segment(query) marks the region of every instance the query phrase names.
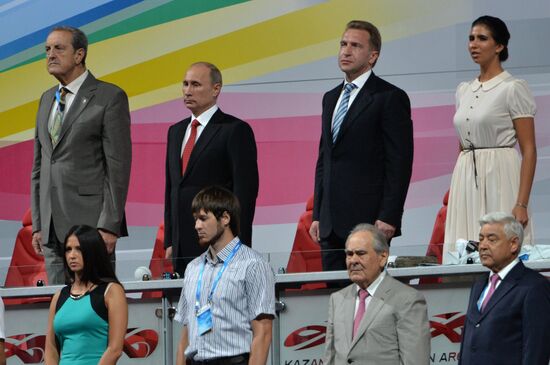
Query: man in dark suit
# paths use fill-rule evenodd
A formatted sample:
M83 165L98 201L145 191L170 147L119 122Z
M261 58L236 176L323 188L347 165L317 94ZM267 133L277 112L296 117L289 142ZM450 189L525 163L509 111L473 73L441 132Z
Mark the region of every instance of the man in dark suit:
M109 253L114 254L117 238L127 234L124 215L130 175L131 161L130 117L127 95L119 87L98 80L85 68L88 42L85 33L73 27L55 27L48 36L46 42L47 70L60 84L45 92L41 97L36 122L33 169L31 179L31 196L33 231L32 243L36 253L44 255L49 284L61 284L65 282L63 265L64 255L62 243L70 227L76 224L84 224L97 227L105 242Z
M329 365L351 364L372 365L428 365L430 353L430 334L428 322L426 301L420 292L394 279L385 271L389 250L385 236L375 226L368 224L359 224L351 231L346 244L346 259L348 274L353 284L331 295L329 305L329 313L327 323L326 346L324 364Z
M512 215L498 212L488 214L480 219L481 228L479 236L479 255L482 264L492 271L472 286L466 319L463 330L459 365L484 365L488 364L511 365L548 365L550 360L550 283L547 278L524 266L518 258L523 238L523 227Z
M168 134L166 161L165 220L165 238L166 258L172 257L175 269L182 277L188 263L203 252L199 244L191 209L193 197L203 188L210 185L219 185L231 190L237 197L241 206L241 224L239 237L244 244L251 246L252 226L259 183L257 163L257 151L253 131L247 123L233 116L224 113L217 107L216 102L222 87L222 75L217 67L207 62L194 63L187 71L183 83L183 96L185 104L193 115L170 127Z
M411 176L413 155L413 138L410 103L405 92L374 75L372 70L379 56L381 45L381 38L377 28L370 23L362 21L350 21L341 39L338 60L340 68L345 74L345 82L323 96L322 131L316 168L313 221L309 233L315 241L320 242L324 270L345 270L344 248L346 234L358 223L365 222L373 224L389 238L399 235L404 204Z

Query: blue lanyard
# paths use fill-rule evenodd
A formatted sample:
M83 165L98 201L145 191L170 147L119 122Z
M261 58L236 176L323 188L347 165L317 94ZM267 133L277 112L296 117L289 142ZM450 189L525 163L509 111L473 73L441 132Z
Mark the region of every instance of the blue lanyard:
M219 270L215 279L212 285L208 298L207 302L211 304L212 298L218 283L223 273L241 246L243 244L239 241L234 248L227 259L224 262L223 267ZM206 256L200 270L199 275L196 292L195 312L198 313L200 305L200 295L201 291L203 274L206 263Z

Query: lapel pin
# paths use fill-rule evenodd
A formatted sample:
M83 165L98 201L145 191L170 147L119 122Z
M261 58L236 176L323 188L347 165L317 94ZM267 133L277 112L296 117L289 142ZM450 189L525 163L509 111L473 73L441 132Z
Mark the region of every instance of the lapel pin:
M82 101L83 104L87 102L87 100L85 97Z

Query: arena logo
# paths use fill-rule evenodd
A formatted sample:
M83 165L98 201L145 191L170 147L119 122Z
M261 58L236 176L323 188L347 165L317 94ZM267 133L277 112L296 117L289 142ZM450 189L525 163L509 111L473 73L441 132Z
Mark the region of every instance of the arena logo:
M16 356L23 364L35 364L42 363L44 359L46 335L20 334L7 337L5 343L5 350L6 358ZM158 334L155 330L149 329L129 328L124 342L123 349L124 353L130 358L145 358L150 356L155 350L158 344Z
M433 316L429 323L430 323L431 337L434 338L442 335L448 338L449 341L453 343L461 343L462 330L464 325L466 315L459 312L450 312L448 313L444 313Z
M318 325L311 325L302 327L294 331L287 336L284 342L284 346L292 348L296 351L301 350L312 348L325 343L326 331L326 326Z

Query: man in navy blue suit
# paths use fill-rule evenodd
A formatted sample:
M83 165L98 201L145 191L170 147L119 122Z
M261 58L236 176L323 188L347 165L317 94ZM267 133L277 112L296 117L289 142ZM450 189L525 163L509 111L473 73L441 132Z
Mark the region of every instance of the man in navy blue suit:
M341 83L324 95L322 103L322 129L315 178L313 219L310 229L311 238L321 246L323 271L346 270L344 249L347 235L359 223L371 223L384 234L388 240L401 234L401 227L404 205L412 173L413 155L413 131L409 98L405 92L374 74L373 69L379 57L382 44L380 32L372 23L360 20L355 20L348 23L340 41L338 64L345 77Z
M471 291L469 305L462 335L461 354L459 364L466 365L508 364L512 365L548 365L550 358L550 281L538 273L524 266L518 258L523 238L523 228L512 215L498 212L485 215L480 221L481 228L479 236L479 252L481 263L491 270L490 274L474 284Z

